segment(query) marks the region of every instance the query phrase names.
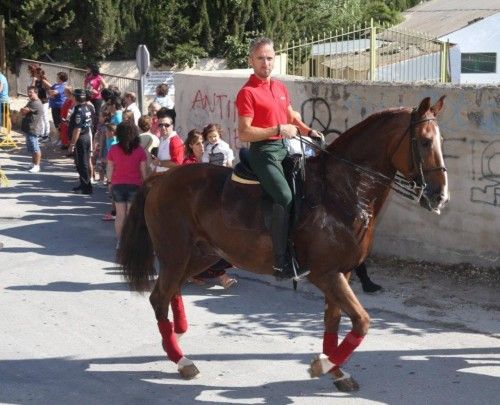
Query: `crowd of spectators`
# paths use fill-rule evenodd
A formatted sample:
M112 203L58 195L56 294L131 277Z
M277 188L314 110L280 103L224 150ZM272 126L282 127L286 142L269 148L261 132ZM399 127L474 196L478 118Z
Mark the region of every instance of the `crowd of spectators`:
M37 174L41 169L41 143L48 141L50 128L48 113L52 110L52 119L58 135L55 143L73 158L80 182L73 188L73 192L90 196L96 186L106 188L111 200L110 210L102 216L103 221L113 221L115 225L116 243L118 248L123 224L137 189L148 176L160 175L175 166L202 162L232 167L234 160L234 154L228 143L221 138L222 132L218 124L212 123L201 129L192 129L185 140L175 129L175 110L166 82L157 86L155 99L148 106L146 115L141 114L135 92L122 92L119 88L107 84L96 65L89 64L81 87L74 88L67 85L68 75L64 72L57 73L55 81L51 83L42 68L35 63L27 68L32 79L29 89L29 102L22 111L25 117L23 126L28 150L32 153L32 164L29 170ZM225 261L221 261L194 280L198 284L204 284L207 278L216 279L225 289L234 286L238 281L228 276L224 270L232 266Z

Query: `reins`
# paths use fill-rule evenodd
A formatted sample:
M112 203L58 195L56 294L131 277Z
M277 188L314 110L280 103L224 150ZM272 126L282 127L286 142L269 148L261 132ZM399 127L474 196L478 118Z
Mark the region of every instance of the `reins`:
M407 133L410 132L410 143L413 167L417 169L417 174L416 179L410 181L398 173L392 178L367 167L359 165L347 159L338 156L326 149L322 141L322 145L318 145L312 141L306 139L299 133L299 138L301 145L301 149L304 157L304 150L303 143L332 157L337 160L353 167L359 172L366 173L373 177L376 182L387 185L397 193L412 201L417 201L421 198L426 186L424 173L440 170L446 172L446 168L442 166L424 170L422 159L418 146L415 128L420 123L437 120L434 118L425 118L420 120L416 120L416 109L412 110L410 124L403 134L397 146L396 151L398 150ZM303 163L302 170L305 179L305 163Z

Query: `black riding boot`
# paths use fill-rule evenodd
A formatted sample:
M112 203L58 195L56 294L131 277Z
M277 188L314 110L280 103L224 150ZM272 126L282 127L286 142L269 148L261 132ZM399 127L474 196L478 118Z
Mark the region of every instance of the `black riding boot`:
M271 226L271 234L273 245L274 259L275 263L273 268L275 277L282 279L290 279L295 277L299 278L308 274L308 271L301 271L296 264L294 272L293 258L288 247L289 219L289 215L281 205L275 204L274 203Z

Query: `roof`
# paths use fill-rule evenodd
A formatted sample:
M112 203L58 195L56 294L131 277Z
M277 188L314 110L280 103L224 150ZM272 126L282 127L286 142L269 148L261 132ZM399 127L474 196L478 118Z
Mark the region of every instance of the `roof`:
M429 34L434 37L438 38L461 29L479 20L490 16L500 12L500 0L432 0L425 1L403 13L405 20L396 27L414 31L423 32Z

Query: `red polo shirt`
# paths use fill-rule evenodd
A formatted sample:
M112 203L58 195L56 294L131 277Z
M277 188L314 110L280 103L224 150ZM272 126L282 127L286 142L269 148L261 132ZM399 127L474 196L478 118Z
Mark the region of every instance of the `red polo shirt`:
M262 81L253 74L238 93L236 100L236 105L240 116L248 117L252 117L252 126L262 128L267 128L275 126L279 124L287 124L287 110L290 103L288 91L284 84L278 80ZM269 140L282 139L282 137L277 135L268 138Z

